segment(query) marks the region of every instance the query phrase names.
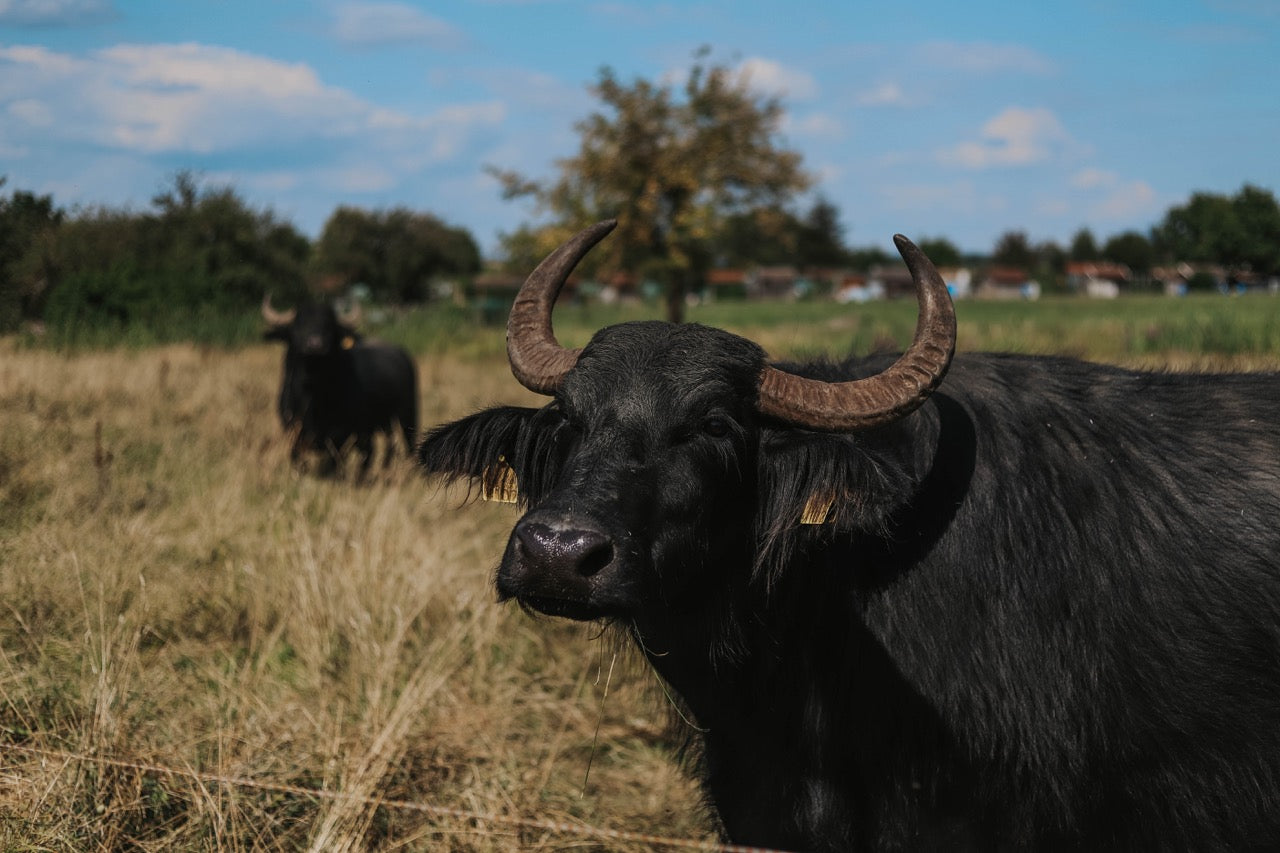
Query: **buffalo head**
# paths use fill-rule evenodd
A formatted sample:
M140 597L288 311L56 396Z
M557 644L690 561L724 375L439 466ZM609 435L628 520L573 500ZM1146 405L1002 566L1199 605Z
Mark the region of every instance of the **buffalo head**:
M326 356L343 349L350 349L359 338L356 328L360 320L360 311L358 305L349 312L340 313L328 304L307 302L297 308L284 311L273 310L269 294L264 296L261 308L262 315L268 326L264 334L264 339L284 342L292 353L304 356Z
M910 443L868 459L868 446L895 443L884 428L908 417L943 379L955 345L955 318L946 287L928 259L905 237L894 238L915 279L921 311L914 340L903 355L874 374L852 379L798 375L769 364L759 345L733 334L695 324L625 323L599 330L583 350L563 349L552 332L551 309L571 269L614 225L609 221L585 230L553 253L531 274L515 301L508 325L508 353L514 376L527 388L554 398L541 409L498 407L433 429L419 449L426 470L474 481L485 495L518 500L529 509L511 533L497 576L498 593L544 613L579 619L613 618L640 626L712 599L736 583L732 575L759 565L762 550L778 529L834 517L869 525L898 496L884 484L887 466L912 467Z

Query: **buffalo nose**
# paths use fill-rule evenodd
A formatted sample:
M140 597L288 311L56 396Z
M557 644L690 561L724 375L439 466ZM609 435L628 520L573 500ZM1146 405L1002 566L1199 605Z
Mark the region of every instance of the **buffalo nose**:
M612 541L600 531L578 528L559 528L537 522L521 522L515 529L517 547L528 568L543 571L561 571L570 570L582 577L591 577L606 567L613 560L614 552Z

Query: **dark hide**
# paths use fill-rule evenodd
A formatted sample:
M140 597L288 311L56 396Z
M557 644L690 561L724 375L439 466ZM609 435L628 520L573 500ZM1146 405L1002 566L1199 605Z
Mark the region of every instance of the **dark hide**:
M528 511L513 533L497 576L498 594L552 614L613 621L629 632L704 728L705 786L730 840L795 850L1239 850L1280 848L1280 376L1144 374L1056 357L957 355L943 384L918 411L891 425L859 434L818 433L763 420L755 411L755 384L764 356L754 344L712 328L645 323L614 326L597 333L552 403L542 409L497 408L432 430L419 450L426 471L476 480L501 457L513 467ZM869 375L887 366L889 358L786 368L826 379ZM798 525L802 507L815 492L837 495L826 525Z
M278 413L285 430L295 433L290 456L296 464L309 450L321 453L321 473L336 473L347 450L353 445L360 456L360 472L363 476L371 463L374 433L385 433L389 459L394 426L398 423L407 453L413 448L418 425L418 398L416 368L409 354L397 346L364 340L356 331L340 322L331 306L314 304L300 306L292 323L270 327L264 337L286 343L282 386L278 401Z

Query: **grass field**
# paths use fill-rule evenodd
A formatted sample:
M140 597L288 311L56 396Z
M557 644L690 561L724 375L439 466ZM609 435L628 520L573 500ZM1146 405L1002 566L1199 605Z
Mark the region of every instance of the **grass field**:
M273 409L281 353L265 344L232 348L186 344L61 350L0 340L0 835L3 850L379 850L652 849L650 842L607 840L548 827L549 821L706 841L715 831L679 752L690 733L645 665L597 627L536 618L493 601L491 576L516 513L501 504L460 507L464 494L441 491L402 461L365 486L292 472ZM1133 365L1182 369L1252 369L1280 366L1280 299L1252 298L960 305L960 348L1063 352ZM408 344L419 357L425 424L456 417L493 402L536 403L505 370L502 328L476 327L462 310L399 317L376 333ZM817 303L777 306L729 304L696 309L689 318L749 334L778 355L873 349L906 342L914 320L913 306L898 303L843 309ZM561 339L579 345L601 324L657 314L638 309L569 309L556 316Z

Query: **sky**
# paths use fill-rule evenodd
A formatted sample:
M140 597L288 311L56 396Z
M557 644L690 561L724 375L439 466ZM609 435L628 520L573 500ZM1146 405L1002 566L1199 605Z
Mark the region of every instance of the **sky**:
M271 212L314 238L339 204L375 210L405 205L470 230L487 256L498 253L498 236L538 217L530 202L505 200L487 165L545 180L579 147L574 125L601 106L589 89L605 66L623 79L679 83L704 45L712 62L732 68L761 96L778 97L786 111L777 143L799 153L816 186L796 204L802 215L819 195L837 206L849 245L891 247L892 234L947 238L965 251L986 252L1009 230L1065 245L1084 227L1100 240L1129 229L1144 232L1195 191L1234 194L1247 182L1280 194L1280 0L1090 0L1005 3L941 0L894 4L838 0L639 2L624 0L440 0L433 2L354 2L333 0L0 0L0 171L6 187L47 194L66 209L101 205L142 210L184 169L215 186L231 185L252 207Z

